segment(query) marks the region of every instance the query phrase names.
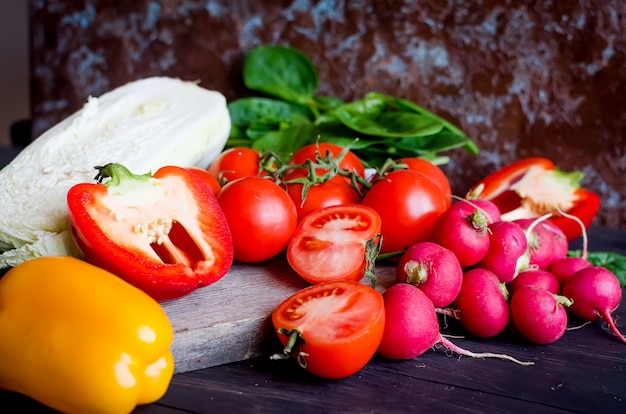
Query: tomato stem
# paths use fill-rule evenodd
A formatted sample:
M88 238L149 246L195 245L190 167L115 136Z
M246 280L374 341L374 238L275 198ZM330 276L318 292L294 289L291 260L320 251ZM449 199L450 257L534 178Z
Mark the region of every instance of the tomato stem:
M276 360L282 360L294 357L302 368L306 369L307 363L306 361L307 353L301 350L302 346L307 343L299 330L293 329L289 330L284 328L278 328L277 330L279 334L286 336L288 340L282 352L271 355L269 359Z
M363 196L365 191L371 187L371 183L354 171L347 170L339 166L344 157L348 152L350 147L346 145L336 157L329 150L323 155L316 151L315 160L308 159L302 163L298 164L292 164L284 162L277 154L270 152L263 154L260 159L260 170L268 172L278 184L302 184L302 193L301 197L303 204L311 186L322 184L329 181L338 175L349 178L351 185L360 196ZM287 180L283 179L289 171L303 169L307 171L306 176ZM321 174L317 173L321 170L325 172Z
M285 166L285 163L278 154L272 151L266 150L262 150L259 155L259 175L265 172L274 175L278 171Z
M379 255L380 250L382 245L382 234L379 233L371 239L366 242L365 257L365 265L364 276L369 277L372 288L376 288L377 277L375 273L375 263Z

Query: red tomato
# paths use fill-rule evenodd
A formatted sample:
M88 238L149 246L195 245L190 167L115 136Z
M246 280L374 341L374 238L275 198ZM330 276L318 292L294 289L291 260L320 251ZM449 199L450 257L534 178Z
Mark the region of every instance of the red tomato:
M398 170L388 174L382 179L376 181L362 200L362 204L371 207L380 215L382 222L382 227L381 231L383 238L381 253L387 253L400 251L418 242L428 241L432 225L437 218L448 206L447 199L433 181L423 174L416 171L406 170Z
M281 187L270 180L260 177L244 177L228 183L223 187L218 196L218 201L225 215L232 234L235 260L246 262L260 262L274 257L286 247L297 224L297 215L296 208L291 198Z
M250 148L242 147L238 147L225 150L212 162L208 169L210 174L219 179L223 179L229 182L244 177L259 175L259 163L260 155L258 151Z
M406 164L409 170L413 170L422 173L434 181L445 196L447 197L449 205L451 205L452 195L451 186L447 176L445 174L438 166L425 159L417 157L410 157L406 158L397 159L396 162Z
M188 167L188 169L195 173L211 190L216 196L220 192L221 188L217 178L204 169L196 167Z
M382 338L385 320L384 305L382 295L372 288L354 281L335 281L312 286L299 291L281 303L272 314L272 321L282 345L286 346L289 338L284 330L299 333L302 339L292 351L292 355L297 358L303 368L315 375L331 379L345 378L359 371L371 360Z
M336 157L345 147L329 143L319 143L306 145L294 153L289 162L291 164L302 164L307 160L315 161L318 152L321 157L325 157L328 151ZM342 169L355 172L362 177L364 177L364 167L361 161L350 149L344 156L339 164ZM318 172L320 174L324 172L323 170Z
M316 211L305 217L298 225L287 248L287 258L292 268L304 279L310 283L315 284L335 280L359 280L363 278L364 274L366 243L380 233L381 225L381 220L378 214L371 208L357 204L326 207Z
M296 183L286 184L287 192L294 202L296 206L298 214L298 221L302 220L305 216L314 211L329 206L351 204L356 204L360 202L361 198L359 194L343 176L336 176L331 179L323 183L311 185L308 190L304 202L302 199L303 184ZM290 180L295 178L306 177L307 173L303 171L292 171L286 179Z

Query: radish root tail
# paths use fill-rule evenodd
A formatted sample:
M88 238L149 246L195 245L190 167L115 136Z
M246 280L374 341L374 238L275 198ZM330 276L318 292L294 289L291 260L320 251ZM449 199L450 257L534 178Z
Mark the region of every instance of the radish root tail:
M626 343L626 338L619 330L615 324L615 323L611 315L607 312L603 316L604 321L607 323L610 329L613 333L621 342Z
M583 240L581 258L586 260L588 253L588 237L585 225L579 217L563 212L559 208L558 213L561 215L577 222L581 228L582 240Z
M445 338L446 337L440 336L439 342L448 349L457 353L460 355L468 356L474 358L494 358L506 360L510 361L522 366L527 366L534 365L534 362L528 361L521 361L515 358L505 354L489 353L476 353L462 348L456 345L452 342Z

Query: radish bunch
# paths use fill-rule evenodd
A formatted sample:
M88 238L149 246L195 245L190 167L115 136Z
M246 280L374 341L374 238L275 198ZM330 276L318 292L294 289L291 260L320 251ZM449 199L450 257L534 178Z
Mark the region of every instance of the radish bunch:
M376 353L383 357L396 360L412 359L424 353L436 345L442 345L446 348L459 354L475 358L495 358L508 360L521 365L530 365L534 363L520 361L506 354L486 353L475 353L460 347L455 344L440 333L435 306L425 293L413 285L405 283L398 283L387 289L383 294L385 309L385 326L383 336Z
M416 244L404 251L397 265L396 281L417 288L424 295L419 295L409 288L391 288L388 296L390 311L396 314L386 331L380 353L390 358L399 358L421 352L438 342L466 356L465 350L458 350L431 327L427 328L430 334L427 339L410 327L417 323L412 319L421 318L432 324L432 311L455 317L469 333L477 337L486 338L498 335L509 328L531 343L548 344L559 340L566 331L570 314L585 321L605 321L617 338L626 344L626 339L618 330L611 316L622 300L622 291L617 277L605 268L593 266L586 259L586 235L583 225L584 248L582 257L576 258L568 257L568 243L565 234L545 216L535 219L523 219L502 222L498 208L487 200L459 200L440 215L433 225L430 241ZM402 343L410 348L401 352L393 349L395 344ZM427 313L419 313L419 309L428 309ZM418 312L418 316L411 316L411 312ZM420 345L412 348L416 341Z

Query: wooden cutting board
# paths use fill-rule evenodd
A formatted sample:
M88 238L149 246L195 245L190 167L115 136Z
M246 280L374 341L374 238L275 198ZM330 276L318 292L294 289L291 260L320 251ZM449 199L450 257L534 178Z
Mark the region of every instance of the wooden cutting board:
M174 330L172 349L175 361L175 372L180 373L271 354L280 351L276 346L275 336L271 322L271 314L275 307L292 294L308 285L290 267L283 255L261 264L235 263L227 274L220 280L212 285L201 288L183 298L161 303L169 318ZM377 265L377 290L382 291L393 282L395 267L388 265ZM364 278L361 282L369 285L369 279Z

